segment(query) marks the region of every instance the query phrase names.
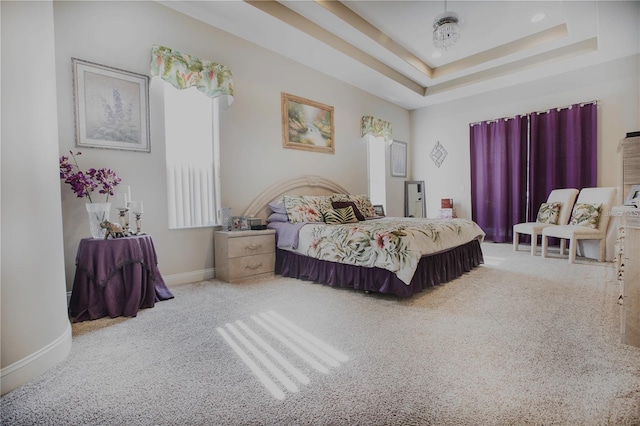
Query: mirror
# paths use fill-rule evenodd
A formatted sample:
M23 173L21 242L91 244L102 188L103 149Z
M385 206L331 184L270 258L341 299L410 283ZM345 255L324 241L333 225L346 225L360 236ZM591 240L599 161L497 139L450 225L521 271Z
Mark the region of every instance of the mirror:
M426 218L426 205L424 191L425 186L423 181L405 181L405 217L415 217Z

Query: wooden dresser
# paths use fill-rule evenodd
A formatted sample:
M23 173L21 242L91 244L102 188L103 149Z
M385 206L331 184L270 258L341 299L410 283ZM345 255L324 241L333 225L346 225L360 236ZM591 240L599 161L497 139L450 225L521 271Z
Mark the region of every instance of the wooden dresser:
M621 317L621 324L622 342L629 345L640 347L640 210L636 209L635 215L627 213L623 218L619 236L621 248L618 264L618 274L621 281L621 300L622 304Z
M214 238L215 252L215 266L216 278L224 281L233 283L273 274L275 265L275 230L269 229L265 230L227 231L217 231Z

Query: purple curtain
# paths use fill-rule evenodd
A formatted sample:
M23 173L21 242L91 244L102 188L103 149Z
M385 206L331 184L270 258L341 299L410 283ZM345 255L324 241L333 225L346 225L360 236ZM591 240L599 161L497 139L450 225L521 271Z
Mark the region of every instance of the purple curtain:
M529 190L528 221L535 221L540 204L546 201L549 194L553 189L564 188L574 188L579 189L597 186L597 105L595 102L583 105L576 104L564 109L553 109L545 113L531 113L531 129L529 177Z
M527 154L527 116L517 116L512 119L500 119L495 121L478 123L470 126L471 174L471 188L472 218L486 233L486 239L496 242L512 242L513 225L525 221L526 216Z

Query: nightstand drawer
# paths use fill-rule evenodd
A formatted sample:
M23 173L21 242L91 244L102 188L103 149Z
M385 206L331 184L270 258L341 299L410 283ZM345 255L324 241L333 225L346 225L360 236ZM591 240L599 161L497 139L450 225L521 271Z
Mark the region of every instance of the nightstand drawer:
M228 242L228 255L230 259L245 256L249 256L275 252L275 245L273 235L257 235L240 238L230 238Z
M238 257L229 259L229 281L233 281L238 279L265 273L271 273L274 271L275 257L275 253L272 252L258 255Z

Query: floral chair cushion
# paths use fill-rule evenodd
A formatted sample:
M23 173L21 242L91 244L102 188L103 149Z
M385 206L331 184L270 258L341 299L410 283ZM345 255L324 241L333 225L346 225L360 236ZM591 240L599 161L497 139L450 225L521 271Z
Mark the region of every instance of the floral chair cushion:
M559 220L560 212L562 206L562 202L553 202L549 203L542 203L540 207L537 215L536 222L557 225Z
M571 215L570 225L584 226L596 229L598 226L600 218L601 203L595 204L580 203L576 203L572 211L572 217Z

